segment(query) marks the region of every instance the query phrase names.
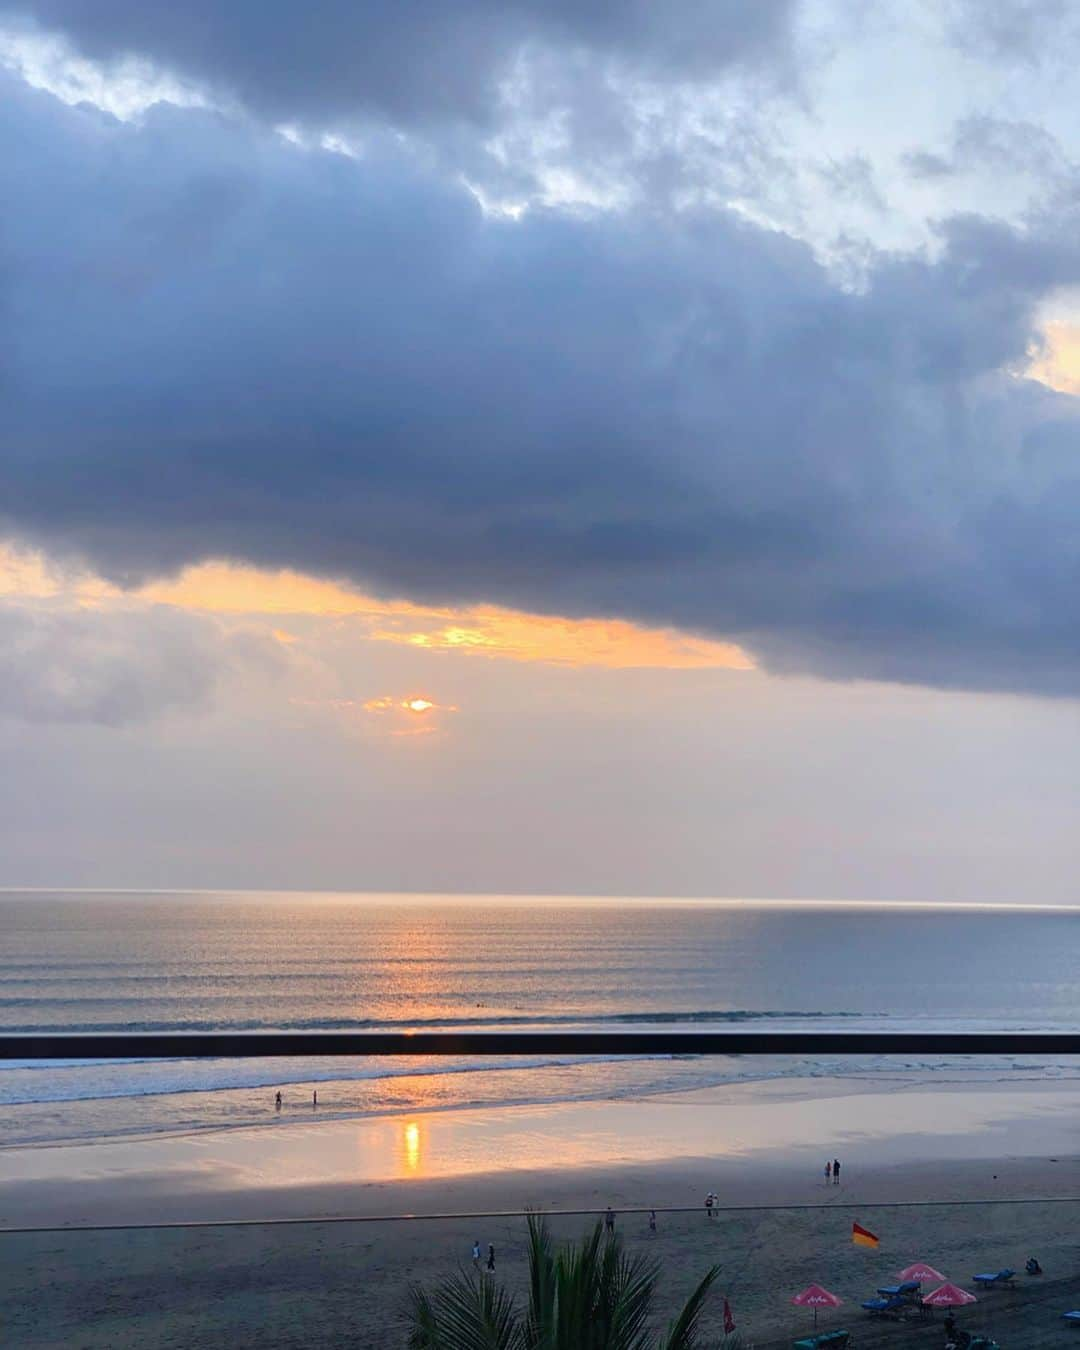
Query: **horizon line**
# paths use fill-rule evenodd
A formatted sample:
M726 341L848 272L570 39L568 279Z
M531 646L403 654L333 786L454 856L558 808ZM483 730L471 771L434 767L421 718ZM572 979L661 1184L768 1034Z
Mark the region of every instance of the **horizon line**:
M815 897L756 897L625 895L604 893L478 891L472 892L357 890L334 888L219 887L182 887L34 886L0 885L0 895L141 896L300 897L388 901L462 903L470 901L483 903L532 901L552 905L618 905L665 907L681 906L726 909L746 908L877 909L953 911L1057 912L1080 913L1080 899L1074 902L862 899Z

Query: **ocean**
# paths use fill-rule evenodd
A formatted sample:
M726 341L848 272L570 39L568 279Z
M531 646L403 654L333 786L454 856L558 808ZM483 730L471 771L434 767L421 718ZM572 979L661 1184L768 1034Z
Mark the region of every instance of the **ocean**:
M1080 1030L1080 982L1075 959L1080 910L566 899L313 894L8 892L0 895L0 1027L7 1033L45 1032L597 1028L674 1029L733 1026L767 1029ZM838 1076L947 1079L1079 1076L1080 1065L1028 1059L667 1057L522 1060L504 1059L169 1060L72 1063L20 1061L0 1066L0 1145L16 1145L249 1126L311 1116L311 1089L318 1087L320 1119L531 1102L624 1098L760 1078Z

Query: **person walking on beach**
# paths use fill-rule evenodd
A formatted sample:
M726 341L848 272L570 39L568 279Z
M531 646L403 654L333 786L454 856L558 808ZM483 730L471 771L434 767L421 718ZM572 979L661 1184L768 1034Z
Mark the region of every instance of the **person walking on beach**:
M832 1172L832 1162L827 1160L825 1165L824 1172L826 1183L828 1185L830 1181Z
M615 1230L615 1214L609 1205L605 1215L605 1228L607 1233L613 1235Z
M495 1249L493 1245L489 1243L488 1250L488 1255L486 1267L488 1272L494 1273L495 1269Z
M276 1110L281 1110L282 1106L282 1094L279 1089L276 1094L275 1102Z
M840 1181L840 1171L841 1165L839 1159L833 1159L833 1185L839 1185Z
M313 1109L317 1107L317 1090L313 1090Z
M650 1210L648 1225L651 1236L655 1236L657 1231L657 1223L655 1210Z
M713 1213L714 1196L712 1192L708 1192L705 1198L705 1205L707 1216L711 1220Z
M472 1252L472 1262L474 1269L479 1270L481 1259L481 1249L478 1241L474 1241Z

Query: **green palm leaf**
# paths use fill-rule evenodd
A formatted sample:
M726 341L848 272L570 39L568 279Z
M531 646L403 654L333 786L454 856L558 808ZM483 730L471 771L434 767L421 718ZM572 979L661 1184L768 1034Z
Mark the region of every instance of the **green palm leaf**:
M707 1273L689 1298L678 1316L670 1325L667 1333L660 1343L658 1350L697 1350L701 1320L707 1296L719 1273L719 1266L713 1266Z
M441 1284L431 1297L418 1287L410 1291L412 1329L409 1340L410 1350L522 1350L525 1344L523 1329L513 1299L501 1285L488 1278L460 1273Z
M444 1282L431 1294L418 1287L410 1290L410 1350L646 1350L653 1343L648 1327L660 1270L658 1263L644 1256L627 1257L618 1239L604 1236L600 1223L580 1240L555 1251L545 1219L535 1214L529 1214L529 1306L523 1319L505 1288L493 1279L461 1273ZM698 1350L705 1299L720 1270L715 1266L702 1280L657 1346L657 1350Z
M557 1350L557 1296L556 1262L546 1221L540 1216L530 1212L528 1216L530 1284L529 1297L529 1309L526 1327L526 1342L531 1350Z

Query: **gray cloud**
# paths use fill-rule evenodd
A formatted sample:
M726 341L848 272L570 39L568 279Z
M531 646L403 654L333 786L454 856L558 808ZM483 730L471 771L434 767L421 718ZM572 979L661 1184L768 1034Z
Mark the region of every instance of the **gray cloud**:
M97 0L91 8L76 0L8 0L7 12L68 36L86 56L105 61L136 54L209 86L273 119L321 122L372 115L410 126L434 119L487 121L501 99L500 84L514 76L516 61L533 50L559 50L569 60L578 52L653 79L698 80L712 77L735 62L757 59L782 47L795 0L677 0L662 7L644 0L526 0L415 0L405 5L379 0L324 0L313 9L284 0L192 1L182 5L148 5L139 0Z
M904 164L915 177L931 179L981 171L996 175L1009 174L1032 176L1046 189L1071 184L1075 178L1075 166L1065 154L1058 140L1043 127L1032 123L978 114L960 119L954 127L950 149L946 154L917 150L903 156Z
M255 662L261 669L272 669L278 659L271 643L251 636L225 634L212 621L160 607L77 609L39 602L33 605L9 603L0 606L0 717L40 723L90 723L115 727L148 721L169 712L204 707L227 672Z
M88 557L113 577L129 581L213 554L302 567L427 600L492 600L549 611L619 615L739 638L775 668L971 687L1077 692L1077 566L1071 541L1078 425L1074 401L999 372L1024 361L1039 300L1054 286L1080 278L1080 237L1066 218L1020 231L974 216L943 225L941 259L880 255L861 294L838 291L804 245L724 213L569 215L534 210L518 222L486 219L466 191L387 151L358 162L302 151L207 113L158 108L137 128L12 87L0 138L6 164L0 270L5 336L0 512L25 537Z
M820 166L817 171L819 177L833 195L854 201L874 211L884 211L888 206L878 185L872 164L863 154L849 156L841 160L830 160Z
M980 57L987 57L1013 64L1020 60L1036 66L1048 57L1060 57L1063 43L1075 41L1077 34L1076 12L1067 0L998 0L988 5L979 0L946 0L941 11L951 38L960 49Z

